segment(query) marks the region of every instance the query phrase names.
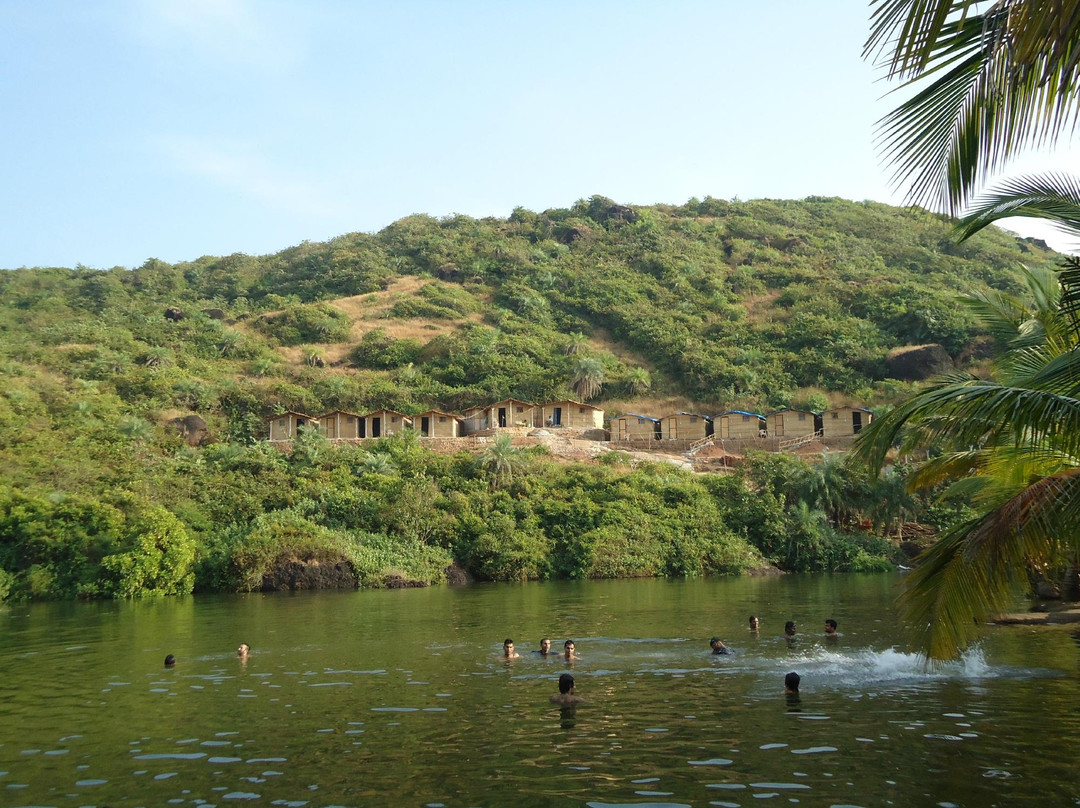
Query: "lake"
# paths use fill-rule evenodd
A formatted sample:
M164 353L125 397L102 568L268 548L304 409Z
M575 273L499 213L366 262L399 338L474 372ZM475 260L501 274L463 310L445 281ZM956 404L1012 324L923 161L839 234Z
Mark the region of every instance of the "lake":
M381 591L203 596L176 600L15 605L0 608L0 806L499 806L514 805L621 806L954 806L1079 805L1080 679L1077 642L1066 627L992 627L966 659L930 672L905 648L893 605L897 575L810 575L685 581L565 582ZM549 703L560 673L572 671L583 705L562 709ZM575 640L580 660L532 653L542 636ZM782 677L791 670L803 676L799 697L784 696ZM733 656L711 656L707 641L716 634L737 651ZM840 639L826 643L822 623L831 616L839 622ZM786 620L796 620L799 632L791 648L780 636ZM515 639L521 659L500 659L502 640ZM253 646L246 664L234 652L241 640ZM750 613L762 618L758 637L746 629ZM162 666L168 652L179 658L175 669Z

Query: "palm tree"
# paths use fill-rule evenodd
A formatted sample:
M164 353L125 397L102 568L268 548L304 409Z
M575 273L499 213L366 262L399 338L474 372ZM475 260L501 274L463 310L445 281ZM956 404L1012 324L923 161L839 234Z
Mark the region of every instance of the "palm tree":
M480 455L480 465L492 474L492 485L497 487L509 481L520 462L520 450L512 446L512 435L504 434L496 437L495 441L487 446Z
M588 338L580 332L573 332L568 338L566 343L563 348L564 354L569 355L580 355L588 352L589 345Z
M572 372L571 385L577 395L585 400L596 397L601 391L605 377L604 367L599 360L592 358L582 358L575 365Z
M651 377L647 369L639 367L635 367L628 372L626 378L628 390L633 395L641 395L647 392L651 389Z
M1028 273L1033 306L1014 296L992 292L972 301L972 307L1004 346L994 364L993 380L953 373L874 422L858 436L854 456L879 469L898 440L902 455L920 446L939 446L943 453L920 464L910 475L915 487L949 483L945 496L965 497L975 507L975 516L948 529L920 559L920 566L907 577L901 604L919 643L931 660L952 657L975 636L977 619L1009 607L1028 567L1056 567L1080 559L1080 263L1073 259L1058 274L1059 291L1042 276Z
M1054 142L1059 134L1072 131L1080 109L1080 0L1003 0L977 5L970 0L873 0L870 33L863 54L884 64L890 77L918 87L917 92L881 121L881 141L886 158L896 166L894 180L909 187L909 198L914 203L940 206L952 214L962 208L985 178L1003 167L1017 149Z

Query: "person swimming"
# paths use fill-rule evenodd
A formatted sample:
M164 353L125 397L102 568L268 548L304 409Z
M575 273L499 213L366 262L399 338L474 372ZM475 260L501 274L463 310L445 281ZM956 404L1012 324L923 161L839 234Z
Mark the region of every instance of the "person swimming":
M559 693L550 697L549 701L554 704L558 704L565 707L578 704L584 700L580 697L574 695L575 681L573 676L568 673L563 673L559 678L558 683Z
M796 672L790 672L784 677L785 694L790 695L798 695L801 681L800 675Z
M713 655L728 655L733 653L732 649L726 646L719 637L713 636L710 641L710 646Z
M503 652L504 658L511 659L520 658L520 655L516 652L513 640L509 638L504 640L503 647Z
M176 663L176 658L173 654L169 654L165 657L164 664L165 668L170 668L175 667Z
M247 659L249 655L250 650L250 646L245 642L241 642L237 649L237 656L242 659Z
M547 637L543 637L540 642L540 646L539 650L533 652L547 657L550 653L551 647L551 640Z
M749 631L756 634L759 630L759 620L757 616L751 615L748 622L749 626Z
M839 636L837 632L837 620L829 618L825 620L824 628L826 640L834 641L838 639Z
M577 657L575 650L576 646L573 640L568 639L564 643L564 655L565 659L570 660L576 659Z

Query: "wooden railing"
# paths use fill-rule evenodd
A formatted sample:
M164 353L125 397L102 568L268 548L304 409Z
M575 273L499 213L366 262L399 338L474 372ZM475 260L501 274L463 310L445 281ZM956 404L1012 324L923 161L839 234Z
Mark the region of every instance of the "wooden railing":
M823 434L819 431L787 439L781 439L778 447L780 451L785 451L796 448L821 439Z

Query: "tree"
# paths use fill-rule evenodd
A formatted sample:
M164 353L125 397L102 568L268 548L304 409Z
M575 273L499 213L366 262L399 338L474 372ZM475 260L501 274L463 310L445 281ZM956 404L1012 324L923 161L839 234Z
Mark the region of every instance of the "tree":
M520 450L512 446L512 435L504 434L496 437L495 441L487 446L480 455L480 465L492 475L492 485L498 487L509 481L520 462Z
M910 187L909 198L916 203L940 205L952 213L963 207L987 175L1003 167L1019 148L1053 142L1060 134L1073 129L1080 106L1080 59L1076 58L1080 37L1080 0L1003 0L977 5L970 0L873 0L871 32L863 54L880 58L890 76L920 89L881 121L885 155L896 165L895 180Z
M1042 277L1030 275L1032 305L1015 296L991 292L971 304L1004 346L994 365L994 378L988 381L966 374L951 374L863 429L853 454L879 469L897 441L902 455L933 445L939 452L912 471L911 479L918 488L949 482L945 495L970 499L976 515L948 529L920 559L920 566L907 577L901 603L908 621L930 659L952 657L975 636L977 619L1012 605L1014 592L1030 565L1042 568L1077 562L1080 555L1080 268L1075 266L1060 272L1060 295Z
M652 385L651 377L647 369L639 367L634 367L627 374L626 379L628 390L632 395L642 395L650 390Z
M903 603L907 618L930 659L953 656L974 636L976 618L1009 605L1015 582L1030 565L1076 563L1080 549L1080 261L1070 257L1060 273L1060 295L1033 275L1028 283L1034 305L1006 296L986 296L975 304L1003 346L991 381L960 374L947 377L870 425L859 437L856 452L879 469L892 445L903 436L902 452L918 445L940 445L945 451L916 469L911 478L916 487L952 479L948 492L970 498L976 515L946 531L907 579ZM965 206L986 175L1003 167L1018 147L1048 143L1074 128L1080 108L1080 1L1000 0L979 7L968 0L877 0L866 51L885 53L890 76L912 83L933 79L883 121L885 151L913 201L934 201L952 213ZM957 228L962 240L1006 215L1036 215L1080 236L1080 184L1067 177L1051 175L1013 179L980 198Z
M576 363L572 371L571 386L580 397L586 400L599 395L603 385L605 377L604 367L599 360L592 358L583 358Z

